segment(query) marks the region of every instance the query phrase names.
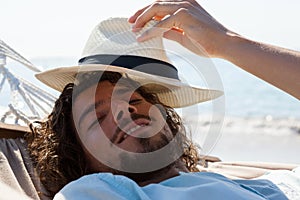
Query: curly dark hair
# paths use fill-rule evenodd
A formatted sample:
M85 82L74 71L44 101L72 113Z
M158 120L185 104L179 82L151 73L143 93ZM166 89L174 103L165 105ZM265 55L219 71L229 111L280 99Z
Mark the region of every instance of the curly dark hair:
M36 121L29 125L32 133L27 135L28 147L34 163L34 165L38 172L42 183L45 187L50 197L52 197L68 183L90 173L87 166L87 161L81 144L78 140L77 134L72 116L72 98L77 98L74 94L75 88L78 94L92 84L107 80L112 83L116 83L121 79L122 75L114 72L106 72L100 75L96 73L88 75L84 74L78 79L80 83L76 86L72 83L67 84L59 97L55 103L53 110L46 120L42 121ZM180 158L188 170L192 172L199 171L197 167L200 160L197 147L186 135L182 122L180 118L173 108L163 105L167 115L166 120L173 134L180 133L182 142L183 154ZM162 104L156 95L148 92L142 85L137 90L146 100L153 104ZM131 84L136 84L133 80Z

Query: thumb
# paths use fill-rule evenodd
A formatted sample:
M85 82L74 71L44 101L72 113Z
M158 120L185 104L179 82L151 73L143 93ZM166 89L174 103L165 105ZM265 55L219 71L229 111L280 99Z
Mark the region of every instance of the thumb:
M142 42L150 39L154 37L162 37L164 33L167 30L163 29L154 27L152 27L141 34L136 37L138 38L136 38L138 42Z
M182 31L178 31L180 30L176 28L172 28L171 30L164 32L163 37L167 39L175 41L181 44L182 44L184 35L184 32Z

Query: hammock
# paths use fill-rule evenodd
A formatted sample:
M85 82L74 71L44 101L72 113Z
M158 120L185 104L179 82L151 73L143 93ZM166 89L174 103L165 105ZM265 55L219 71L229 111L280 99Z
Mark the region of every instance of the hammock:
M9 58L20 63L25 67L34 72L38 72L41 70L35 66L2 41L0 39L0 96L6 82L13 96L12 101L23 101L24 107L21 109L15 106L16 102L6 102L7 109L0 118L0 186L1 198L8 199L50 199L43 194L47 194L43 186L40 182L38 176L33 167L26 148L27 146L25 140L22 139L25 133L29 131L28 125L31 121L40 119L48 114L54 104L55 98L54 96L31 83L14 74L6 65L6 59ZM230 178L239 179L237 178L250 179L257 178L270 171L284 170L291 171L299 166L293 164L246 162L222 162L219 158L211 156L202 156L202 166L199 166L199 170L220 173Z
M0 95L2 96L4 86L6 84L9 86L11 95L11 102L7 102L6 111L0 117L0 121L3 123L9 123L19 125L28 125L31 121L39 119L43 117L48 114L49 110L51 110L55 100L54 96L42 89L37 87L30 82L19 77L15 74L7 67L6 59L9 58L21 64L25 67L34 72L38 72L41 70L34 65L18 53L1 40L0 41ZM21 104L23 105L22 110L15 105Z

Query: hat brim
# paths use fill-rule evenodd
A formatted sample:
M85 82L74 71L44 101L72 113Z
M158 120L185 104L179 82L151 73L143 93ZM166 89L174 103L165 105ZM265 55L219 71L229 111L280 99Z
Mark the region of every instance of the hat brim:
M148 91L156 94L161 102L166 105L175 108L184 107L211 100L223 95L223 91L202 88L194 87L184 83L176 79L168 78L160 76L150 74L130 69L117 66L98 64L86 64L88 65L83 65L68 67L63 67L49 70L36 74L36 78L45 84L54 89L61 92L68 83L74 83L76 79L77 74L80 73L98 71L104 71L117 72L133 80L138 82L142 85L148 89Z

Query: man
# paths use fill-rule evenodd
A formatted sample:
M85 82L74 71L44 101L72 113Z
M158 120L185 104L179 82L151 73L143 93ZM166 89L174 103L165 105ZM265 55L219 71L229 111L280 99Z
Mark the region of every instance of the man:
M300 100L300 83L299 79L300 73L300 52L252 40L231 30L228 29L221 24L212 16L195 0L185 0L181 1L175 0L168 1L164 0L158 0L137 11L133 16L129 18L129 22L132 23L132 30L137 31L153 17L161 19L155 26L137 37L137 40L141 42L153 37L162 35L166 38L177 42L198 55L224 59L234 64L238 67L246 71L271 84Z
M168 60L160 37L141 43L136 43L135 34L131 32L131 27L125 18L113 18L101 22L92 33L87 43L79 66L54 69L38 74L37 78L49 86L62 92L55 104L53 111L45 122L37 122L37 126L31 125L34 134L30 145L31 153L35 161L42 182L48 190L51 197L56 193L55 199L189 199L193 198L216 199L286 199L285 195L273 184L269 181L263 180L230 180L216 173L198 172L197 167L199 157L196 148L186 136L183 124L173 108L186 106L216 98L223 94L219 91L203 89L189 86L179 81L176 69ZM151 27L158 22L150 21L139 34Z

